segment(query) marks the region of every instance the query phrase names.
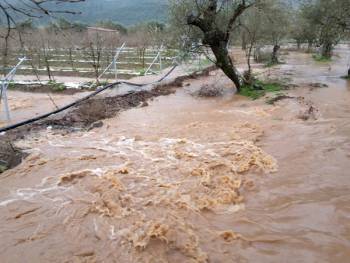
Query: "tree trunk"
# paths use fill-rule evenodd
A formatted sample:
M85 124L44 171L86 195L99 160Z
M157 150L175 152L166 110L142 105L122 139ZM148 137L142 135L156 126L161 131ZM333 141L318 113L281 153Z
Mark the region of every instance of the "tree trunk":
M236 69L233 64L231 57L229 56L225 41L223 41L219 43L221 44L214 43L210 45L211 48L216 59L216 65L224 72L226 76L230 78L234 83L238 92L240 91L241 85L239 77Z
M2 64L3 64L2 71L2 75L6 76L7 72L8 62L9 44L8 41L9 43L9 35L5 37L5 46L3 50L3 54L1 55L3 55Z
M252 70L251 63L251 59L253 47L253 42L251 42L246 55L247 56L247 60L248 70L244 72L243 76L244 78L243 80L245 85L251 85L253 83Z
M280 46L278 45L274 45L272 54L271 59L271 63L276 64L280 63L279 62L278 57L278 52L280 48Z
M326 58L331 58L332 54L332 52L333 46L331 42L327 41L324 43L323 43L322 47L322 51L321 55Z
M45 49L44 50L44 60L47 73L48 76L50 81L52 81L52 77L50 65L49 58L49 54L47 53L50 52Z
M72 53L72 48L69 48L69 57L71 66L73 71L74 71L74 63Z
M299 40L297 40L297 50L300 50L301 46L301 41Z
M242 47L241 45L242 50L246 50L247 42L246 37L246 33L244 32L242 32Z
M307 52L311 53L310 52L312 51L313 41L309 40L308 43L308 47Z
M348 78L350 78L350 67L348 70Z

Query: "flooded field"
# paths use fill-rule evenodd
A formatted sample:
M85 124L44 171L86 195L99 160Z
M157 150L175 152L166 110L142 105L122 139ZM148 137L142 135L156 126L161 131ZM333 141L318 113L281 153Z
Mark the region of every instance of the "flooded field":
M218 71L214 71L208 76L186 81L183 88L178 88L174 94L153 98L146 107L138 107L121 112L118 116L105 120L103 126L92 130L63 134L54 130L44 130L17 142L16 146L25 149L30 154L19 166L0 175L0 262L251 262L347 262L350 255L350 188L349 172L350 164L350 82L339 77L345 73L350 52L347 46L336 49L337 56L329 63L314 62L309 54L293 52L286 56L286 63L273 68L259 70L272 77L286 78L297 87L284 91L286 98L269 105L264 98L255 101L233 94L230 81ZM200 98L193 96L203 84L225 87L226 92L220 98Z

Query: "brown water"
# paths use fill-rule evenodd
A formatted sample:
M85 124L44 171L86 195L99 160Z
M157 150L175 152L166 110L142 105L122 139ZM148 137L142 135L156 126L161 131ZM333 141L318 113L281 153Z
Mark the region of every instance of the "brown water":
M62 135L47 131L19 143L21 147L27 147L32 154L22 165L0 176L0 262L312 262L347 262L350 255L350 183L349 179L350 157L350 83L338 78L346 65L349 53L343 48L338 51L340 55L330 65L314 63L307 54L293 53L288 57L288 64L269 70L271 75L289 77L302 87L287 92L292 96L304 96L296 100L284 100L272 105L265 104L264 99L253 102L229 93L221 99L199 99L189 95L204 82L229 87L230 83L217 72L206 78L191 81L191 85L172 95L155 99L148 107L129 110L117 117L105 121L104 127L87 132ZM328 88L309 88L311 82L327 83ZM303 115L309 113L310 105L316 109L305 122Z

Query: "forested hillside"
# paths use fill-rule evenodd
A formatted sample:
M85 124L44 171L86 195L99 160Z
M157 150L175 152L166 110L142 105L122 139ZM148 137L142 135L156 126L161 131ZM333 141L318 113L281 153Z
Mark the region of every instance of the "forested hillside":
M82 15L75 16L74 19L85 23L93 23L103 18L103 20L111 20L128 26L145 21L165 21L167 16L167 0L94 0L87 0L84 2L79 4L73 5L75 9L80 11Z

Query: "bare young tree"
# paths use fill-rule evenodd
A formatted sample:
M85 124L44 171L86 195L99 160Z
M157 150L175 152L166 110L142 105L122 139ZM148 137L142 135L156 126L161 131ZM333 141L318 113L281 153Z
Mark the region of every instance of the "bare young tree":
M262 41L263 41L264 37L263 27L264 15L261 9L255 8L250 8L244 15L242 21L241 19L240 28L241 32L244 37L242 41L244 40L244 45L242 45L242 49L244 50L246 54L248 70L244 74L244 80L248 85L252 84L253 80L252 72L251 59L255 48L254 57L257 61L258 60L256 57Z
M99 84L99 78L101 66L101 61L104 50L103 45L104 40L103 36L99 33L97 32L93 32L95 33L87 35L86 43L83 49L83 53L84 57L86 57L89 62L89 63L93 69L95 79L97 84Z

